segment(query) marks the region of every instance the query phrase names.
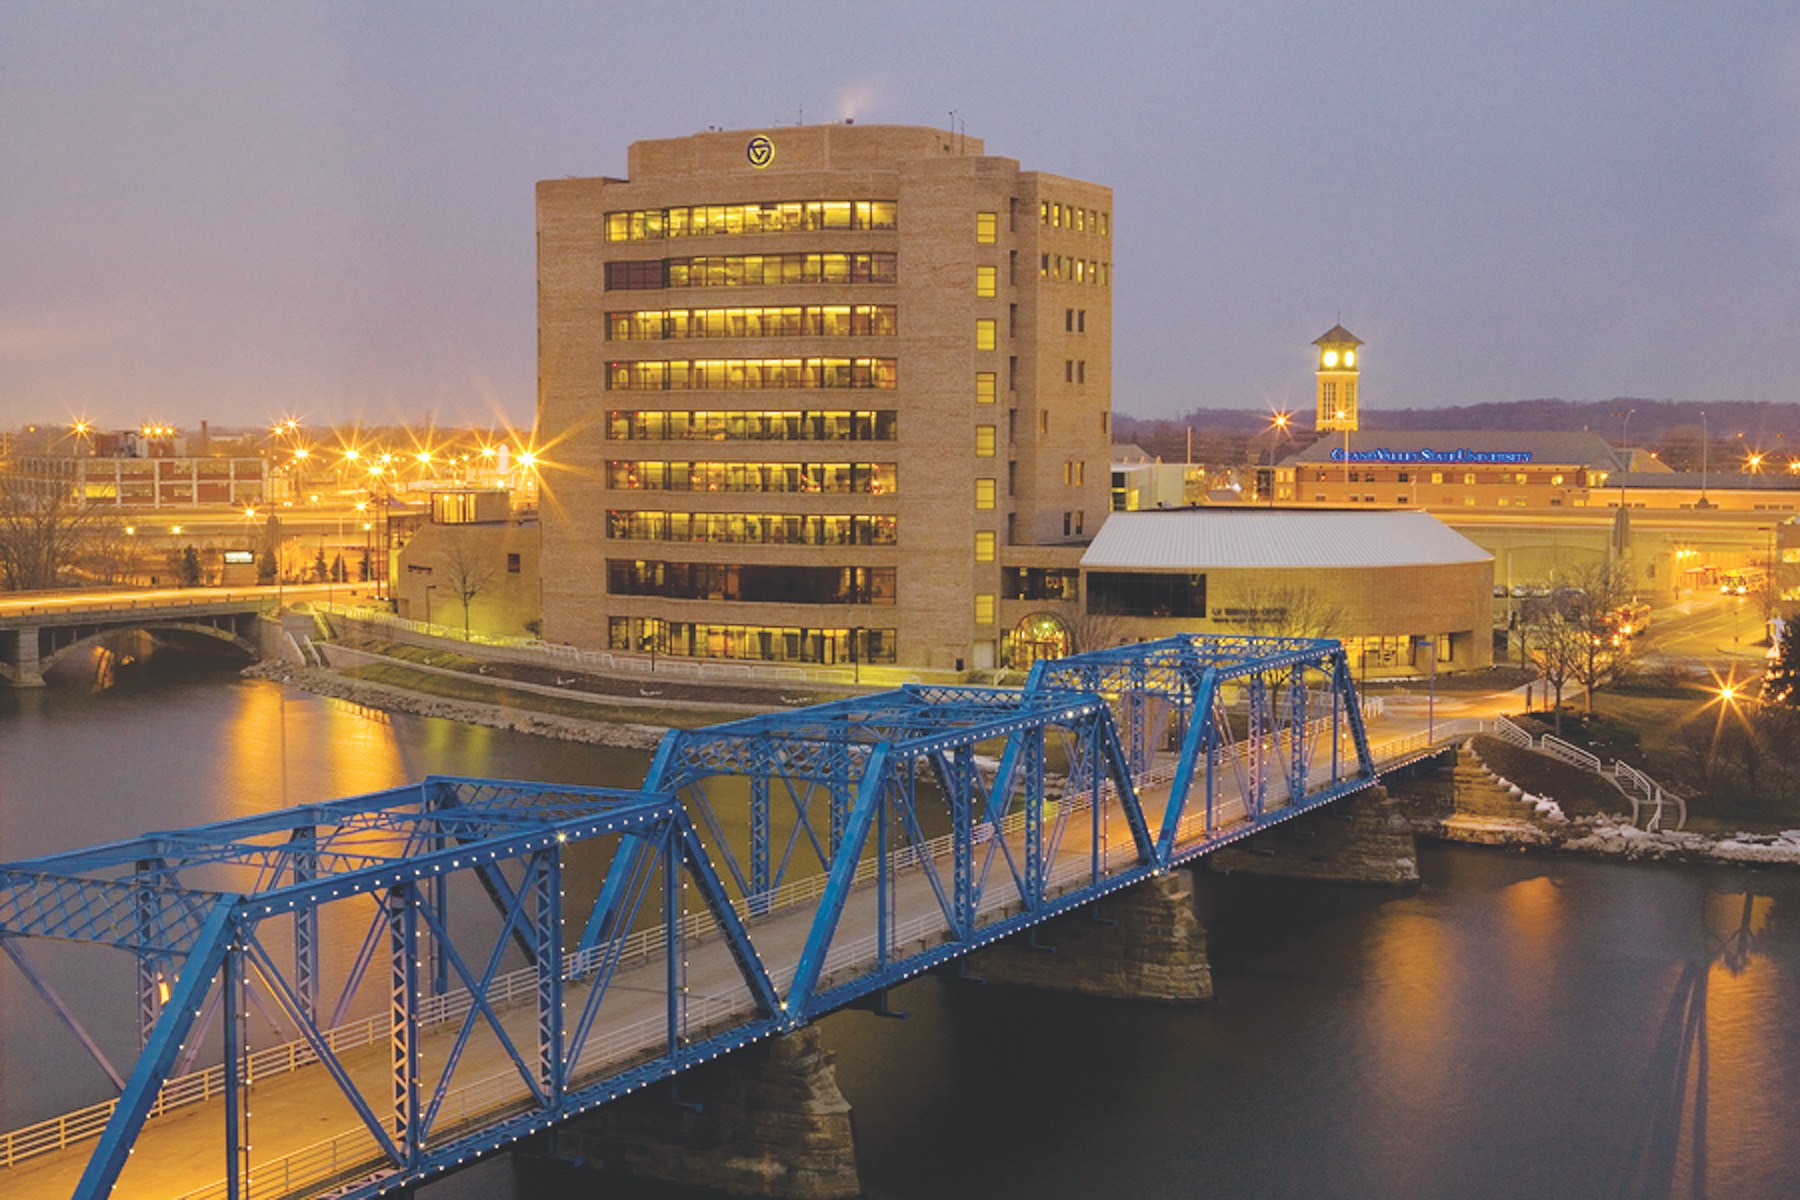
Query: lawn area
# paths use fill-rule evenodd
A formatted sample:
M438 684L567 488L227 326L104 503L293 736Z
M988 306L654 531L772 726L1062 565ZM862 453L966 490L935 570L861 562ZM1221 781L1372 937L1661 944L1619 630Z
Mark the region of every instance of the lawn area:
M690 709L647 708L642 706L598 704L570 698L512 689L474 677L440 675L388 664L379 664L342 671L344 677L444 698L589 721L637 724L666 725L682 728L697 728L718 722L719 714Z

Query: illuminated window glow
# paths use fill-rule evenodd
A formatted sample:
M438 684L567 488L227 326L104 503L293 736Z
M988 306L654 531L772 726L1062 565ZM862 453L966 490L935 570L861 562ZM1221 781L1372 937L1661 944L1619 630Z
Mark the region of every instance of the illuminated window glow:
M673 512L658 510L609 510L607 514L607 538L616 540L765 545L860 546L897 545L897 516L866 514L785 514Z
M609 440L720 441L891 441L897 438L897 410L815 411L666 410L615 410L608 413L608 435Z
M827 629L700 622L684 622L642 617L614 617L609 619L609 649L642 653L651 652L680 657L831 664L896 662L896 630L860 627Z
M676 340L710 338L760 338L820 336L894 336L897 332L897 307L890 305L830 305L822 306L750 307L700 309L681 308L619 311L608 313L607 335L610 340Z
M897 360L892 358L815 358L723 359L615 361L607 364L608 389L622 391L791 389L795 388L886 389L897 387Z
M610 490L746 493L839 494L892 495L897 491L897 469L894 463L834 463L611 460L607 466L607 486Z
M606 217L606 240L611 241L656 240L685 237L804 232L823 230L891 230L897 228L897 204L890 200L814 200L747 203L610 212Z
M896 279L896 254L883 252L829 252L800 254L730 255L609 262L606 266L606 290L647 290L688 287L725 287L831 283L893 283Z

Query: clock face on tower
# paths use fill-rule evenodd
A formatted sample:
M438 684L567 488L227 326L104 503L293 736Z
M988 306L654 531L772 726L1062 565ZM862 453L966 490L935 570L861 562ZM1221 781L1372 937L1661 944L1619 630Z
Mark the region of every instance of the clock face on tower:
M1323 354L1322 359L1323 366L1330 368L1338 366L1338 352L1334 350L1326 350Z
M1344 354L1344 365L1347 367L1354 367L1356 356L1354 350L1347 350Z

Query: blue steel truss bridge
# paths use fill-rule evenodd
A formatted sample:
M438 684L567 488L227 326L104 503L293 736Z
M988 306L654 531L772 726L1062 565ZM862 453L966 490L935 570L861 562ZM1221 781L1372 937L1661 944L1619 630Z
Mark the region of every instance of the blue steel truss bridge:
M1024 689L918 686L666 735L642 786L626 789L451 778L0 865L0 949L110 1086L106 1101L0 1136L0 1196L21 1197L370 1197L412 1185L758 1039L785 1032L1011 934L1375 784L1377 777L1342 648L1330 640L1179 637L1039 663ZM116 1011L135 1010L136 1030L97 1032L57 973L71 954L118 959ZM114 1062L106 1045L136 1045L135 1060Z

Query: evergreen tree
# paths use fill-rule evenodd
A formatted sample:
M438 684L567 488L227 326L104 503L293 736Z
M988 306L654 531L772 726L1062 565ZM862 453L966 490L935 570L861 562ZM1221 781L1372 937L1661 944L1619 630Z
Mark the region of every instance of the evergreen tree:
M197 549L190 544L182 551L178 573L181 586L188 587L198 586L201 581L201 563Z
M1766 702L1800 708L1800 618L1782 621L1782 630L1777 645L1776 655L1765 675L1762 686L1763 697Z

